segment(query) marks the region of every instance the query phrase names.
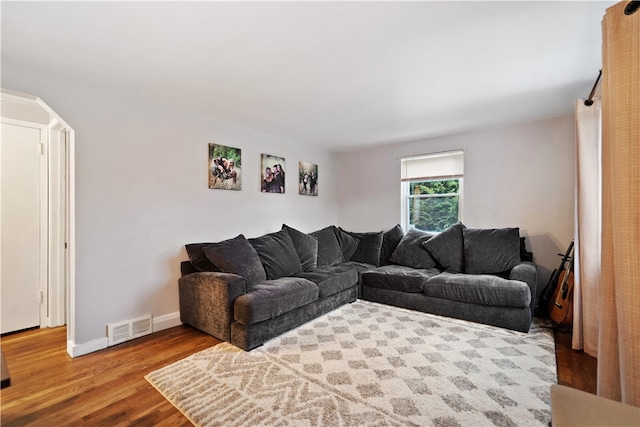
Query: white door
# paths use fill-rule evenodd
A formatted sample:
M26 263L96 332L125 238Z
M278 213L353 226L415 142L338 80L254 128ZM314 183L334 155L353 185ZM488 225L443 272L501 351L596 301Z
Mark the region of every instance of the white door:
M41 128L2 122L1 127L0 152L0 176L1 180L0 195L0 268L1 332L5 333L28 328L40 326L40 293L42 269L41 232L41 140L43 132Z

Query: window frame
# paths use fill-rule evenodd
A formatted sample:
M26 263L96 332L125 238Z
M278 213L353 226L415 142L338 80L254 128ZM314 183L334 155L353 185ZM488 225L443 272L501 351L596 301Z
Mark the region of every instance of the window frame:
M416 227L411 225L409 201L414 198L425 198L451 196L458 196L458 221L463 222L464 190L464 175L463 171L458 171L458 173L446 176L435 176L431 177L427 176L413 179L401 179L401 220L400 224L405 231ZM451 193L439 195L411 195L409 189L412 182L424 182L435 181L452 180L454 179L458 180L459 186L458 193ZM464 162L464 154L463 150L453 150L446 153L436 153L407 157L401 159L401 163L415 158L436 157L449 153L457 153L462 155L462 162ZM436 232L438 231L424 230L430 232Z

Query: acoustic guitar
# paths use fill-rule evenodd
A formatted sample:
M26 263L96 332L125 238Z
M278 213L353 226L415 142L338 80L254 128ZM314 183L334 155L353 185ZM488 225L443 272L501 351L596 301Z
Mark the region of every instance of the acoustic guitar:
M548 314L548 310L550 303L553 300L551 296L555 297L555 292L558 286L562 281L560 275L565 269L566 263L568 262L573 249L574 243L572 240L565 254L557 254L562 257L559 267L553 270L546 285L543 289L539 297L538 308L541 314Z
M549 302L548 310L550 318L556 323L563 326L568 326L572 325L573 315L573 298L574 276L573 269L574 259L572 255L567 256L569 262L565 262L564 270L560 272L558 279L558 284Z

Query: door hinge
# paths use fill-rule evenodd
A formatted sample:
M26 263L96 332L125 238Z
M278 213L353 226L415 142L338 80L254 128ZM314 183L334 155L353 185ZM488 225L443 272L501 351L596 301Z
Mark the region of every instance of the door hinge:
M39 294L39 304L42 304L44 301L44 295L43 291L40 291Z
M44 155L44 143L40 142L39 145L40 155Z

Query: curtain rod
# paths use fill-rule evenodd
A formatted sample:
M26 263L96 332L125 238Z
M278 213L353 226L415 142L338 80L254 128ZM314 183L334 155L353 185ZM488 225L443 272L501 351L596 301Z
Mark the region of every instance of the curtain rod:
M585 106L590 106L594 103L592 99L593 97L602 74L602 70L599 70L599 73L593 87L587 100L583 101Z

